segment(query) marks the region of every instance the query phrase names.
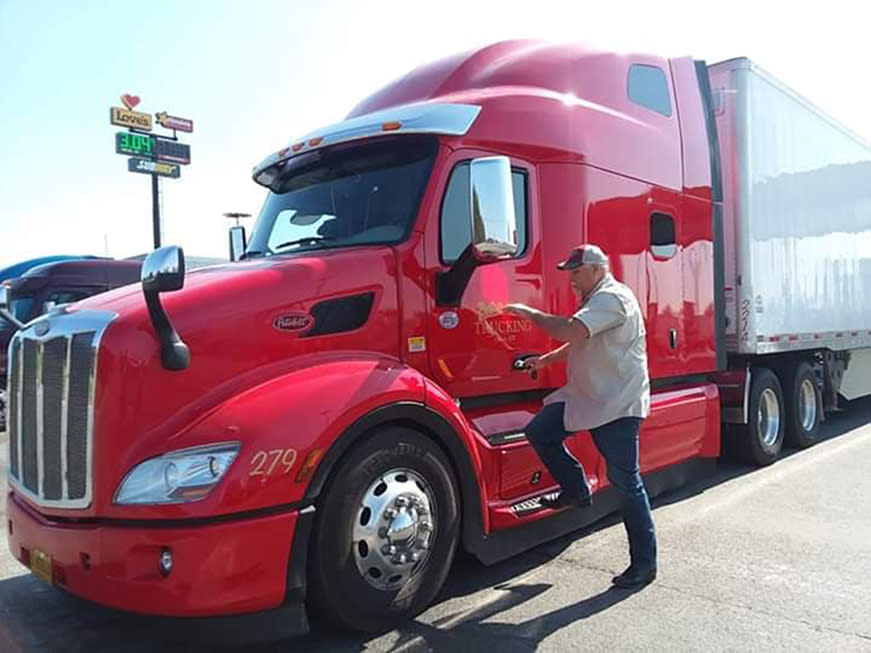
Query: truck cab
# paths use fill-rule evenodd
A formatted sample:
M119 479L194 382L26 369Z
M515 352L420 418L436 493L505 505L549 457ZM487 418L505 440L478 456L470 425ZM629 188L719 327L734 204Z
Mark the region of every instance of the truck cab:
M546 352L559 344L501 309L512 301L566 316L577 308L567 277L555 265L580 242L596 242L610 255L613 274L636 292L647 326L653 409L640 434L641 465L655 494L710 469L719 451L719 392L707 375L719 367L715 268L718 190L714 129L704 64L692 60L609 53L534 42L508 42L427 65L365 99L343 122L292 140L254 168L253 178L270 190L240 261L187 273L180 248L156 250L142 266L142 286L118 289L33 321L11 342L10 549L39 576L90 600L133 611L178 616L213 616L282 608L302 631L310 609L357 630L381 630L422 611L436 595L460 546L490 563L595 520L618 507L602 461L586 432L568 444L589 471L597 500L592 510L554 513L537 502L558 489L522 432L546 395L564 383L565 368L547 369L534 378L518 369L523 357ZM50 378L65 379L60 386L37 391Z

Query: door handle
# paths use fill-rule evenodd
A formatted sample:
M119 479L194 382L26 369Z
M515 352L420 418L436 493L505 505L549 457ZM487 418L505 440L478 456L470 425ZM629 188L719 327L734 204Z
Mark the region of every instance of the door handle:
M670 329L669 334L669 343L671 349L677 349L678 339L678 335L676 329Z
M539 356L539 354L524 354L516 357L512 364L512 368L517 371L524 371L529 368L527 368L526 361L528 358L535 357ZM537 380L537 371L533 370L530 373L530 375L533 380Z

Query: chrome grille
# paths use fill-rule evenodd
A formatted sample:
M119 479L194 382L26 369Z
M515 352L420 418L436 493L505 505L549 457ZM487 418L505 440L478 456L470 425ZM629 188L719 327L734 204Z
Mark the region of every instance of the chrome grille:
M73 337L70 352L69 400L67 434L67 455L69 492L71 496L84 496L88 479L87 468L87 445L92 398L89 388L92 375L92 367L95 361L92 352L92 346L86 335L81 334Z
M64 406L63 395L64 387L64 371L66 364L67 338L55 338L45 342L43 346L42 372L43 382L43 494L46 499L57 500L62 499L62 462L61 457L62 441L62 417ZM83 495L71 494L69 498L79 498Z
M8 368L7 380L8 384L6 409L7 413L7 431L13 431L13 425L17 425L18 401L13 401L12 397L18 397L18 390L20 386L20 375L13 373L18 367L20 345L19 341L15 340L10 344L9 355L7 362ZM19 450L17 438L10 438L10 453L9 458L10 472L13 477L17 477L19 473Z
M99 311L65 312L61 309L30 324L13 339L10 350L9 383L10 484L39 505L75 508L87 507L91 501L92 487L93 409L99 340L115 315Z
M26 488L34 493L38 491L38 453L37 449L38 439L36 435L37 429L37 357L38 343L31 340L24 340L23 344L22 367L22 394L20 402L21 413L19 417L21 428L21 439L23 482Z

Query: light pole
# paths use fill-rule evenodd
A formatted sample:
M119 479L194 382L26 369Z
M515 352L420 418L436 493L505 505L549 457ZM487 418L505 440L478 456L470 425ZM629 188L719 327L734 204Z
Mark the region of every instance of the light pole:
M239 227L239 220L242 218L248 218L252 215L248 213L238 212L227 212L223 214L224 217L236 220L235 225Z

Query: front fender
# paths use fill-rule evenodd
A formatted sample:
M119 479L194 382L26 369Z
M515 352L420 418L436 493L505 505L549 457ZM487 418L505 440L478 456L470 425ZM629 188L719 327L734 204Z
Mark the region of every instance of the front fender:
M200 518L286 506L305 500L308 480L296 480L307 456L316 450L326 453L336 439L354 423L381 405L405 402L424 403L425 383L419 372L394 359L367 353L346 352L341 356L331 355L267 381L227 400L172 439L172 450L220 442L239 441L241 448L227 475L205 499L191 503L157 506L112 506L112 516L128 518ZM165 443L154 455L166 450Z

